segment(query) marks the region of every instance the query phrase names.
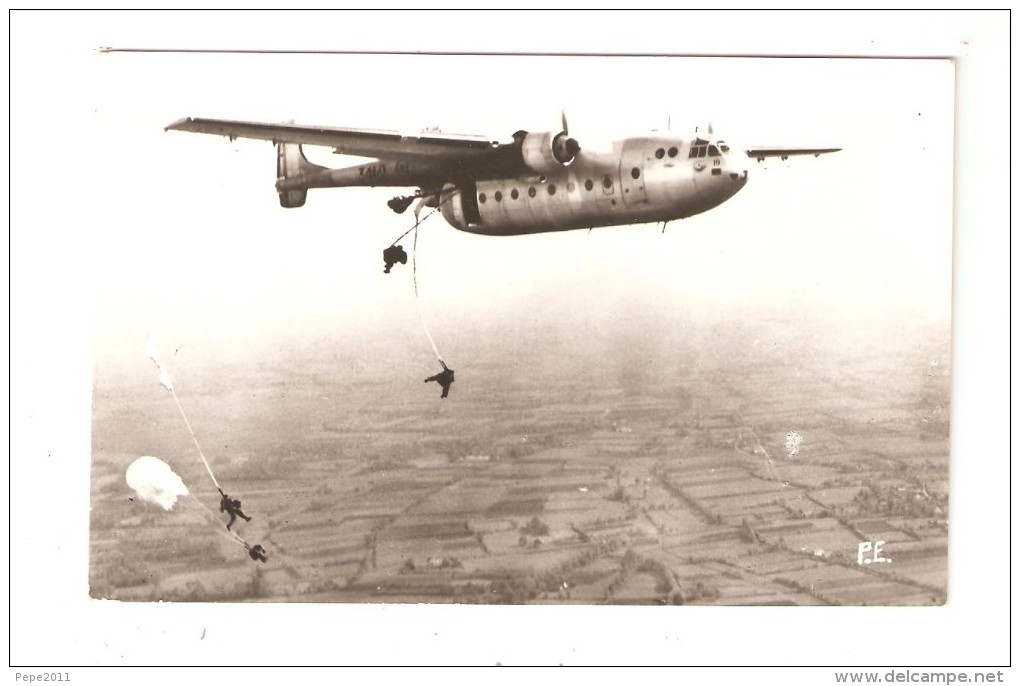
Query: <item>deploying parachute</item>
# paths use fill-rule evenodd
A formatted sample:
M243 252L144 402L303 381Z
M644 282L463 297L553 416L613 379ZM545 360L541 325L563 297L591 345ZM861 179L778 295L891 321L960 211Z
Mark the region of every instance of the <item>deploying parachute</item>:
M127 483L136 493L141 500L158 505L168 511L172 510L177 501L178 496L190 495L188 489L181 478L172 469L169 465L156 457L148 456L141 456L128 467L125 475Z
M172 509L179 495L191 495L181 479L166 463L154 457L144 456L135 461L128 469L126 475L129 486L135 490L140 499L160 505L168 511ZM220 511L230 515L226 533L222 533L247 549L252 560L267 562L267 553L261 545L252 546L230 528L238 515L246 521L252 520L240 510L240 501L229 497L222 490L201 448L180 402L167 369L160 360L154 342L150 335L146 344L147 355L157 368L159 383L171 394L192 439L199 456L212 481L222 496ZM192 496L193 500L201 507L213 522L217 521L216 515L200 500Z
M184 482L166 462L151 456L142 456L130 464L125 474L127 483L135 492L140 500L158 505L167 511L171 511L177 503L178 496L191 496L192 500L199 505L213 524L218 527L218 521L216 515L198 499L192 496ZM268 560L266 550L260 545L252 546L228 527L228 531L219 530L219 533L245 548L253 560L264 562Z

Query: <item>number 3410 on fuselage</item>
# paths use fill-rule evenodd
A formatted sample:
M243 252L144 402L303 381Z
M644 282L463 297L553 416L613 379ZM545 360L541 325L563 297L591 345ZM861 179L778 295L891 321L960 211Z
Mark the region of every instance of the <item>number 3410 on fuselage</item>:
M735 195L748 182L747 160L836 152L840 148L752 147L738 154L711 132L684 137L659 133L620 140L607 151L589 152L567 132L566 121L560 132L516 132L508 142L431 132L414 135L372 130L191 118L186 118L169 125L166 129L273 141L277 148L277 189L283 208L303 207L310 188L390 186L417 189L413 195L395 197L387 204L400 213L416 200L423 206L439 208L447 221L457 229L478 234L503 236L639 223L663 222L688 217L712 209ZM331 147L336 154L369 157L374 161L338 169L311 163L303 153L302 145Z

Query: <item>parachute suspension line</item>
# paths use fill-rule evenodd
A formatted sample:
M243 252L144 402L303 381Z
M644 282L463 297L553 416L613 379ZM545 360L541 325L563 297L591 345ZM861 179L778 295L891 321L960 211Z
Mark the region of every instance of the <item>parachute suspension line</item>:
M175 391L171 387L170 391L175 402L179 410L204 465L218 491L220 486L212 471L208 462L199 444Z
M418 230L420 224L432 214L432 211L422 219L417 218L420 207L415 211L416 219L413 229L414 233L414 238L412 256L412 268L414 288L418 315L425 333L438 360L443 367L446 368L446 364L436 345L425 319L422 311L417 279L416 258L417 254Z

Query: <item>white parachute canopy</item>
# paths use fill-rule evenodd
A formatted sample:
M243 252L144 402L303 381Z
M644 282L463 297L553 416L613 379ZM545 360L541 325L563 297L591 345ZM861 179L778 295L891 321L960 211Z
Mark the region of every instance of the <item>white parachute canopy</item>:
M176 503L178 496L188 495L189 491L181 478L172 469L169 465L156 457L148 456L142 456L135 460L128 468L125 475L127 483L136 493L141 500L161 506L169 512Z

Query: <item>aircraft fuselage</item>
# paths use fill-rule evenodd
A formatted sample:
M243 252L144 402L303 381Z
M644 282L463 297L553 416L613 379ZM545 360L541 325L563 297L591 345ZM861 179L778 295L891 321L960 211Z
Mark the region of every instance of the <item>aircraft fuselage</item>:
M570 165L548 174L504 179L481 180L447 190L442 196L441 206L444 217L455 228L471 233L503 236L627 224L667 221L697 214L718 206L739 191L746 183L748 172L712 145L715 156L690 157L691 146L676 139L647 137L628 139L617 144L611 152L595 153L580 151Z
M333 187L420 186L423 196L433 196L447 222L459 230L477 234L502 236L527 234L626 224L660 222L688 217L716 207L737 193L747 182L746 162L731 157L724 142L703 138L681 139L676 137L652 135L621 140L605 153L580 150L568 165L558 165L543 173L520 170L520 164L488 165L486 174L470 166L454 168L428 160L383 158L336 170L300 161L300 173L278 178L278 191Z

